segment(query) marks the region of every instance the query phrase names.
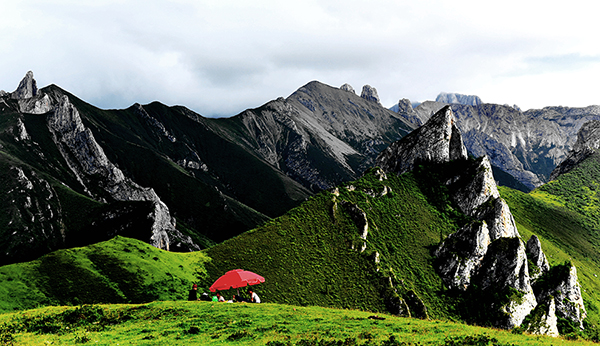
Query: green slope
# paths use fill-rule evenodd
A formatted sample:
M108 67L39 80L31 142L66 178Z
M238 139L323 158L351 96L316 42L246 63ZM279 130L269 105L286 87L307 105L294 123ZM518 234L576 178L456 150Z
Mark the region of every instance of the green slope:
M28 309L46 305L69 305L85 303L115 303L146 302L156 300L181 300L187 298L187 290L205 274L204 265L209 260L203 252L187 253L174 253L160 250L138 240L122 237L117 237L112 240L84 247L56 251L30 262L13 264L0 267L0 311L6 312L16 310Z
M591 342L567 340L542 336L520 335L508 332L448 322L419 320L365 312L315 307L298 307L275 304L235 304L204 302L157 302L143 305L102 305L48 308L0 315L0 342L7 345L78 345L83 344L104 345L207 345L306 346L394 346L441 345L445 346L472 345L508 346L515 345L592 345Z
M440 238L456 230L456 223L447 215L441 213L428 202L412 175L390 176L388 180L379 181L373 171L357 181L348 183L339 188L339 197L329 190L320 193L282 217L272 220L263 226L208 249L207 254L214 260L208 265L209 279L205 285L226 271L239 267L259 273L265 277L267 281L258 288L266 301L299 305L315 305L379 311L385 311L387 283L390 279L398 289L400 296L406 299L412 292L426 304L430 316L438 318L456 318L447 297L439 292L442 286L441 281L431 265L431 249L439 243ZM355 204L366 213L369 226L366 250L361 253L360 249L364 241L360 239L357 225L342 205L344 201ZM385 186L392 190L384 196L371 197L367 192L379 194ZM377 252L379 263L374 260Z

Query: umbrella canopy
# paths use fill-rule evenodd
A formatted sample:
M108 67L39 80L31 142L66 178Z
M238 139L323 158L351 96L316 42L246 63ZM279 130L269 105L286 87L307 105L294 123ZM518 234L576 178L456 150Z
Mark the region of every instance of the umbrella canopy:
M258 274L240 269L236 269L227 272L213 283L213 284L210 288L211 293L217 290L227 290L233 288L237 288L244 287L250 285L254 285L259 284L265 282L264 278Z

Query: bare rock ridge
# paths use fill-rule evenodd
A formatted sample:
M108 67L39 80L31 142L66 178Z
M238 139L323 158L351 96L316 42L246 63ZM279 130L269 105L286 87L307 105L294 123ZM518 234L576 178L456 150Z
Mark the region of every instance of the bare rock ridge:
M577 135L577 140L572 149L568 154L565 160L556 167L552 172L550 176L550 180L556 179L559 175L567 173L580 163L599 149L600 149L600 120L592 120L582 125Z
M515 292L517 298L501 301L482 302L490 312L495 326L508 329L520 326L528 315L537 307L539 302L545 302L539 309L546 309L544 313L544 322L526 326L530 332L557 336L556 315L570 319L580 325L585 314L574 267L558 281L539 280L549 287L535 290L531 283L551 271L538 239L534 235L526 245L518 232L514 219L507 204L499 195L487 155L477 159L468 159L451 106L446 106L433 115L426 124L392 145L378 156L377 162L386 172L400 174L410 171L418 164L435 164L442 170L451 199L461 212L474 218L456 232L448 236L434 252L436 259L434 266L448 288L479 299L503 292ZM564 306L547 302L550 295L562 293L569 303ZM531 276L528 260L536 265L535 275ZM447 164L460 164L461 169L453 169Z
M144 201L151 202L153 206L152 210L147 217L152 220L152 225L148 232L147 241L152 245L159 248L169 250L171 244L178 242L183 243L190 249L199 249L190 238L180 233L175 227L175 219L170 215L168 207L160 199L153 189L140 186L124 175L122 171L109 160L89 129L83 123L78 110L70 101L68 96L57 92L49 94L42 93L37 90L36 83L32 73L28 72L11 97L18 99L22 112L44 115L46 119L46 124L52 136L53 141L75 177L89 197L104 202L112 200L117 201ZM18 131L21 139L27 138L25 126Z
M440 102L450 104L459 104L475 106L479 105L483 103L479 97L475 95L466 95L455 93L449 93L441 92L436 98L435 102Z

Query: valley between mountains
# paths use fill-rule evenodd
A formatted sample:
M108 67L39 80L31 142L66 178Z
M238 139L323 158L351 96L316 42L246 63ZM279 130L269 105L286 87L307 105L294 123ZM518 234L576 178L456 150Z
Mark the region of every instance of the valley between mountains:
M414 107L404 98L392 111L381 106L375 89L365 85L360 96L347 84L337 88L313 81L287 96L229 118L208 119L182 106L169 107L157 102L116 110L100 110L53 84L39 89L30 71L14 92L0 92L0 278L0 310L6 313L53 305L144 303L157 300L184 300L193 282L206 292L213 281L229 269L242 268L262 274L267 281L256 288L264 301L271 303L351 309L422 319L444 320L562 338L599 340L600 306L600 198L597 194L600 174L600 107L551 107L523 112L515 106L487 104L471 97L447 96Z

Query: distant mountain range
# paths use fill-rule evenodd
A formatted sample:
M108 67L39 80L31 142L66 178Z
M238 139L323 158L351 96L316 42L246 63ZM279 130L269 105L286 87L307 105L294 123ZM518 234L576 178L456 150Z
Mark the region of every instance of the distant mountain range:
M146 105L136 104L124 110L100 110L55 85L39 89L30 71L13 93L2 92L0 98L0 178L7 183L0 186L5 197L1 200L0 230L3 240L0 264L31 259L52 250L108 239L117 234L138 238L159 247L174 250L194 250L228 239L289 210L317 191L357 177L372 164L379 151L414 129L413 125L373 100L374 90L367 88L369 100L353 93L312 81L285 99L281 98L228 119L208 119L183 107L168 107L157 102Z
M124 110L101 110L54 85L39 89L30 71L13 92L0 92L0 178L7 183L1 187L5 197L1 200L0 231L4 238L0 259L4 263L31 259L52 250L108 239L117 234L135 237L159 247L185 251L203 248L230 238L284 213L317 192L360 177L365 170L373 166L377 155L390 144L422 125L447 103L426 101L414 108L408 99L400 100L397 113L381 107L376 89L366 85L359 97L348 84L338 89L313 80L286 98L277 99L229 118L210 119L181 106L169 107L157 102L145 105L136 104ZM577 131L585 121L600 118L600 107L575 108L553 107L522 112L513 107L490 104L467 105L451 104L468 152L475 156L488 155L497 182L526 191L542 184L574 145ZM478 98L446 93L446 100L479 103Z

